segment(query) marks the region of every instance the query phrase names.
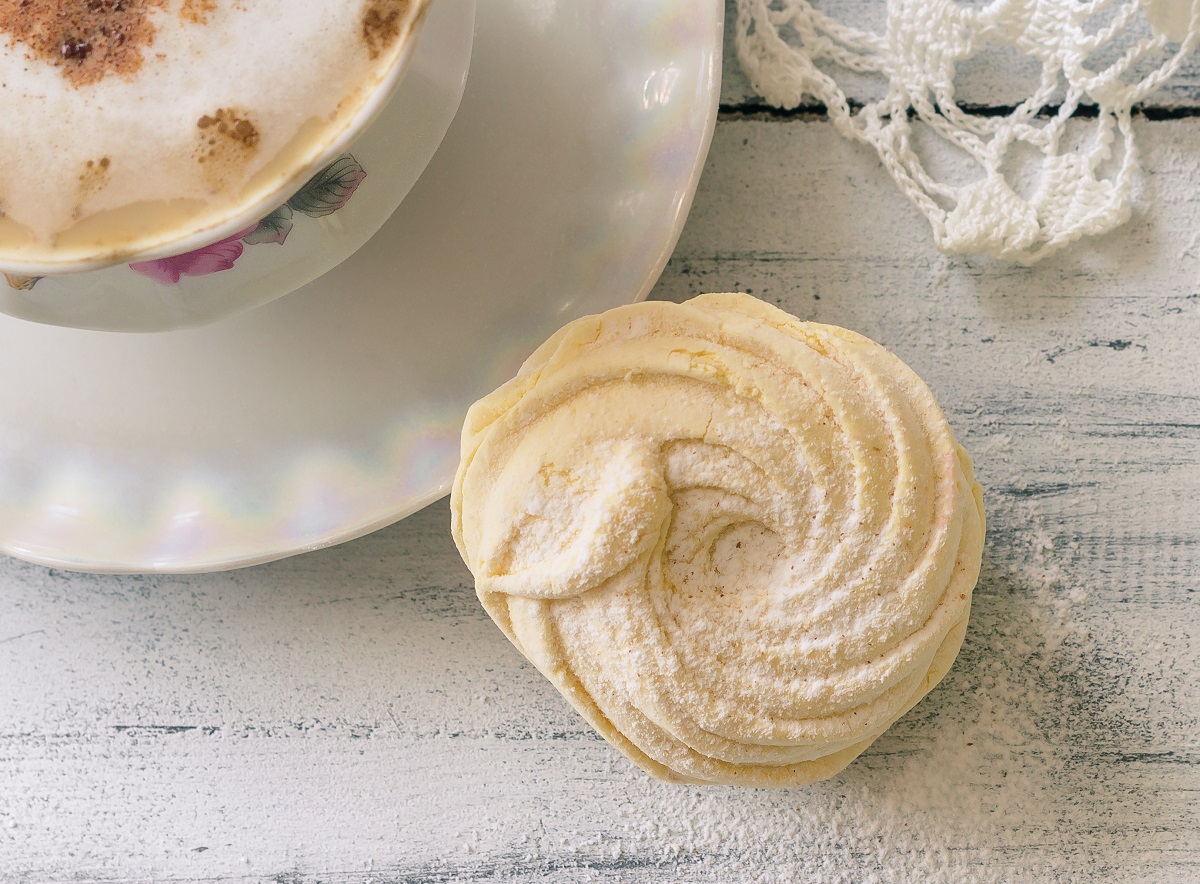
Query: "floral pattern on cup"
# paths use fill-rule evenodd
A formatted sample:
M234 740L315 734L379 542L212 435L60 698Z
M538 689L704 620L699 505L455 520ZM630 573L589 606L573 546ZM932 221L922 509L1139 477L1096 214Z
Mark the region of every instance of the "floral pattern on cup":
M337 212L347 204L367 174L352 154L344 154L319 172L293 197L258 223L216 243L183 254L155 260L130 264L129 268L163 285L176 285L185 277L203 276L232 269L244 252L245 247L270 243L284 245L293 228L296 213L320 219ZM42 277L19 276L5 273L10 288L30 291Z
M4 276L10 288L21 291L27 291L32 290L37 283L42 277L22 275L5 272Z
M183 254L155 260L130 264L129 268L162 284L171 285L178 284L183 276L201 276L232 269L244 250L243 239L257 230L259 225L255 225L230 237L205 247Z

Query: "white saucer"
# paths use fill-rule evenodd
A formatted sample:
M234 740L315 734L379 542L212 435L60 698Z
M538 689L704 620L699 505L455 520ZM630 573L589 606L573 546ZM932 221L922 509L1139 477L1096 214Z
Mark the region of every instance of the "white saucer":
M73 330L0 319L0 549L26 559L67 568L100 571L205 571L252 564L343 541L395 521L446 493L456 463L460 422L470 402L508 377L542 339L570 319L645 297L674 247L691 201L715 122L724 5L718 0L494 0L479 4L471 73L459 114L419 182L384 229L351 260L293 295L212 326L156 335L127 335Z

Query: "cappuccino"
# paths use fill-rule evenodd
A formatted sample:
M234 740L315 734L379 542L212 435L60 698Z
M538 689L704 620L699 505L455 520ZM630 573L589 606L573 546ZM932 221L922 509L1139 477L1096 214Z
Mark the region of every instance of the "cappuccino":
M360 123L375 94L388 83L426 5L426 0L0 0L0 105L4 110L4 158L0 165L0 265L69 265L80 262L112 262L164 248L195 233L220 230L263 199L285 198L342 137Z

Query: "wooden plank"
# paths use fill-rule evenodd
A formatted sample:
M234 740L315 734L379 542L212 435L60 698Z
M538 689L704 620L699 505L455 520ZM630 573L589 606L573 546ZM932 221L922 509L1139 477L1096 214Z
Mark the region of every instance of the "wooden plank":
M996 50L981 54L959 66L955 80L956 96L959 102L982 107L1012 106L1026 98L1038 82L1041 65L1012 51ZM1144 105L1153 110L1182 114L1200 107L1200 56L1193 56L1186 61L1176 75L1161 89L1146 98ZM762 103L737 59L734 37L736 14L736 0L726 0L725 64L721 95L721 105L730 109ZM887 28L883 0L838 0L837 4L817 1L814 6L831 14L847 26L882 34ZM860 101L876 100L886 94L886 81L876 76L866 76L830 67L827 72L834 76L849 99Z
M850 326L881 340L926 377L977 464L990 510L985 566L963 655L943 684L841 776L811 788L772 792L672 787L650 781L593 734L485 618L450 541L445 502L353 544L241 572L195 577L93 577L0 562L0 876L6 881L440 882L445 881L1195 881L1200 873L1200 626L1194 613L1200 582L1200 400L1194 362L1200 327L1200 205L1195 184L1200 122L1142 123L1148 204L1129 227L1030 270L938 255L919 216L895 190L871 154L840 139L825 122L722 122L690 222L655 297L680 299L702 291L747 289L806 318Z

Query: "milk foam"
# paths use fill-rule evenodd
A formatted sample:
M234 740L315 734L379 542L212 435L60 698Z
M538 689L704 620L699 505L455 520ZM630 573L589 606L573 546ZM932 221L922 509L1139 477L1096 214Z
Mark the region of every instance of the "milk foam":
M21 17L26 14L57 22L74 14L103 18L107 11L76 12L79 0L37 0L23 7L18 0L0 0L0 88L0 107L5 108L4 161L0 166L0 253L26 260L54 260L99 249L139 248L126 238L163 238L162 220L154 230L138 230L138 207L179 218L176 232L219 224L256 192L277 182L297 157L316 157L361 108L403 44L423 3L404 0L130 0L111 4L114 18L138 14L150 37L133 55L133 64L117 59L104 71L104 44L127 47L131 37L95 34L95 46L76 36L40 48Z

